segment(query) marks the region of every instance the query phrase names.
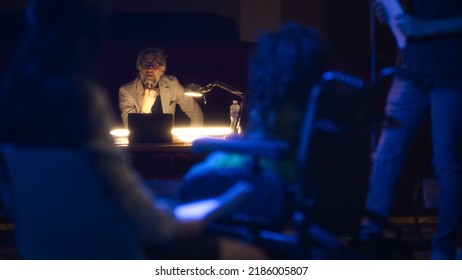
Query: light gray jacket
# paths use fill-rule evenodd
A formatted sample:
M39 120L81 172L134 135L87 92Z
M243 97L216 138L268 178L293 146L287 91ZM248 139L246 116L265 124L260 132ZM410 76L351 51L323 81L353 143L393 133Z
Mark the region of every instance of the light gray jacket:
M175 76L167 75L162 75L158 84L159 85L162 108L164 113L175 114L176 106L178 104L183 112L190 118L190 126L202 126L204 119L202 111L200 107L192 97L186 96L184 94L184 89ZM138 76L136 79L120 87L119 92L119 106L124 126L127 127L128 114L133 113L141 113L141 105L142 95L144 92L144 88L141 80Z

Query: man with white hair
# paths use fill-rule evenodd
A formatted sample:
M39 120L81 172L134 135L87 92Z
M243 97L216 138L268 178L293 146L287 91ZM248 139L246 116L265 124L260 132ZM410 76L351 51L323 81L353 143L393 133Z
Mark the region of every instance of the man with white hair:
M133 113L146 113L175 114L176 105L178 104L183 112L189 117L191 126L203 126L203 114L199 105L190 97L184 95L184 89L175 76L165 74L166 68L166 58L161 49L155 48L148 48L141 51L137 58L137 62L138 77L134 80L122 86L119 90L119 106L121 113L124 126L127 127L128 114Z

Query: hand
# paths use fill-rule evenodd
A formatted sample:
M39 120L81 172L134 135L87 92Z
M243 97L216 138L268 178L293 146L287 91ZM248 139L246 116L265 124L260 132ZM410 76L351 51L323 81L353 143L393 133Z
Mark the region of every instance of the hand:
M144 113L150 113L155 100L156 92L155 90L146 88L143 95L141 102L141 107L142 105L141 112Z
M373 3L373 8L377 19L380 23L384 23L388 22L389 17L384 5L380 1L376 0Z
M189 238L197 235L201 233L203 230L205 226L205 222L198 220L190 220L186 221L180 220L178 222L178 237L182 239Z
M407 37L422 37L432 35L432 27L430 21L424 20L411 16L405 14L401 14L396 17L397 24L402 33Z

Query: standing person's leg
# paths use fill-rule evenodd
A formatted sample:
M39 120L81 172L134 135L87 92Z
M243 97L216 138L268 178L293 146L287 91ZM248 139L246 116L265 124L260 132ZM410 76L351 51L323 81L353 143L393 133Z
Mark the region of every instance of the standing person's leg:
M367 211L384 218L389 216L396 187L407 152L415 134L419 129L429 107L430 100L428 94L422 93L414 84L396 77L390 90L387 100L386 115L393 120L392 125L383 129L377 149L374 154L372 170L369 180L370 186L367 197L366 206ZM368 219L362 226L361 235L361 239L366 239L373 234L378 234L382 231L380 225Z
M453 88L441 88L433 90L431 95L433 151L434 150L433 162L436 169L439 182L438 223L436 232L433 239L433 247L432 258L439 259L453 259L455 256L457 229L462 209L462 146L462 90Z

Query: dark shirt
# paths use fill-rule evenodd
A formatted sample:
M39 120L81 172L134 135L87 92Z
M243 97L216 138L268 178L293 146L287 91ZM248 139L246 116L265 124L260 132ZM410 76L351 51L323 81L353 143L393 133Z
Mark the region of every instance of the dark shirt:
M163 112L161 103L160 90L158 86L157 85L156 92L156 98L154 103L152 107L151 108L151 113L153 113L162 114Z
M406 47L402 52L398 64L401 75L413 81L418 85L426 89L430 89L436 87L462 87L462 33L458 34L444 34L420 38L408 38ZM462 0L414 0L409 11L411 15L427 20L434 20L457 17L462 15Z

